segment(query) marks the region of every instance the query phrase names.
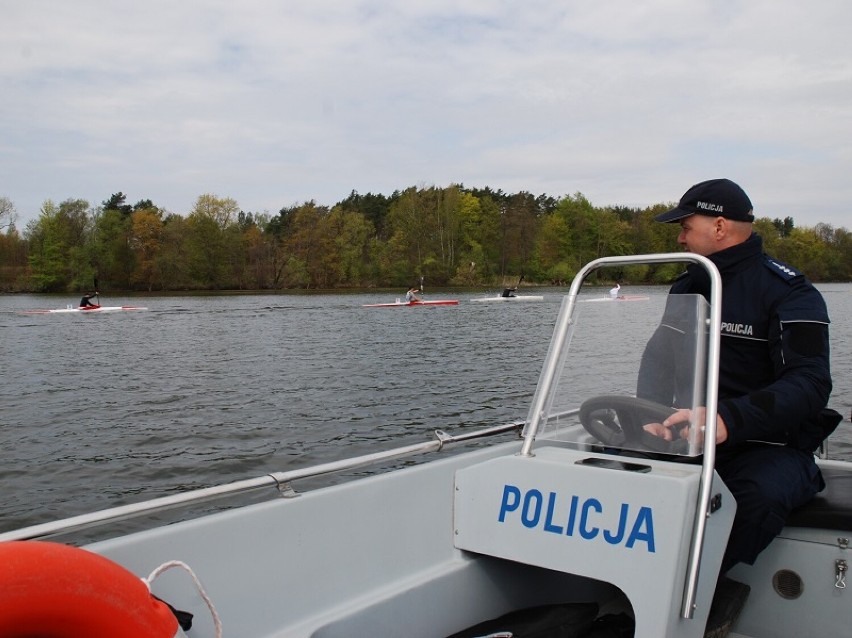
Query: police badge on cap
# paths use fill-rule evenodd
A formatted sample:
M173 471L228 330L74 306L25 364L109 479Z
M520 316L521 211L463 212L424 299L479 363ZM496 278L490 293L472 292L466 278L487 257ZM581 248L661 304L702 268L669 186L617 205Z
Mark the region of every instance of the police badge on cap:
M698 214L716 217L722 217L736 221L754 222L752 203L741 187L729 179L722 178L705 181L692 186L682 197L677 207L655 217L655 221L662 222L673 222L694 214Z

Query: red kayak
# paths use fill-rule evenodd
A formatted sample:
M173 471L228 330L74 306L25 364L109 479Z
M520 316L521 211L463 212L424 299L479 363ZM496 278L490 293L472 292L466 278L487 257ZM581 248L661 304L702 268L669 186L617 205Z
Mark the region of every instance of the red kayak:
M397 302L373 304L364 304L363 307L399 307L422 306L440 306L459 305L459 300L437 300L415 301L411 301L409 302L397 300Z

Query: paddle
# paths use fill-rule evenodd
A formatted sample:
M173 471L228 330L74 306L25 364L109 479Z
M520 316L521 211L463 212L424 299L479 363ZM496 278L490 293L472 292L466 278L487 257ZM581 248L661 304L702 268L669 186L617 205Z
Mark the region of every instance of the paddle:
M99 293L99 289L98 280L97 276L95 276L93 282L94 283L95 295L97 299L97 305L100 306Z

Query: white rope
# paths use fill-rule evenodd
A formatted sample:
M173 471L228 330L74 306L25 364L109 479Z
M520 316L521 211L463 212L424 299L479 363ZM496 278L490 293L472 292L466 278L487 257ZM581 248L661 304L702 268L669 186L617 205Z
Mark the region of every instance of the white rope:
M176 560L171 560L154 569L148 577L140 579L146 584L150 592L152 582L160 575L169 569L176 567L180 567L189 573L201 597L210 611L214 622L216 638L222 638L222 633L221 622L217 612L211 600L205 591L200 581L194 572L186 563Z

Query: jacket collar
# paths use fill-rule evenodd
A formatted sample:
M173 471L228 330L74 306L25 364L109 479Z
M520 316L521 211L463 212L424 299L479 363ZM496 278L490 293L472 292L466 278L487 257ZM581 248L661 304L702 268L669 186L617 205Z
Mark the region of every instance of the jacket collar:
M739 271L748 261L759 259L763 253L763 245L762 238L757 234L753 232L746 241L708 256L718 269L723 280L730 274ZM697 264L690 264L687 268L687 274L690 280L689 292L696 293L709 297L710 285L709 276L704 268Z

